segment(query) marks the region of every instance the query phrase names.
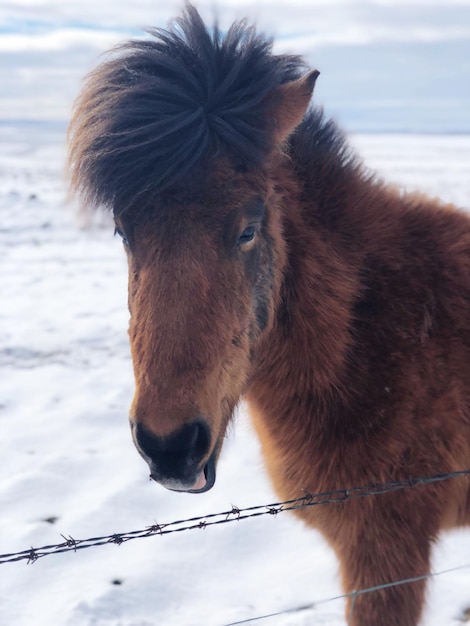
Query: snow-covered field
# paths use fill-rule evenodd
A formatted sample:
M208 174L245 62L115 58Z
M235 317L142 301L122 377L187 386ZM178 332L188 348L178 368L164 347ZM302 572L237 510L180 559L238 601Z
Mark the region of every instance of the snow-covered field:
M62 541L61 535L82 538L137 529L159 523L277 500L264 474L258 446L243 407L225 445L215 489L198 496L171 493L148 481L146 467L132 446L126 416L132 393L132 371L127 340L126 265L120 242L113 238L110 224L83 229L66 197L62 176L65 120L80 77L93 63L97 53L122 36L137 34L137 25L164 22L177 5L172 2L158 6L145 0L116 6L110 2L7 0L0 8L0 329L0 554ZM0 565L0 626L220 626L341 595L334 556L318 534L307 529L286 513L216 527L46 557L33 564L15 563ZM281 34L280 47L313 53L314 46L338 81L336 85L322 64L322 78L328 84L318 96L351 130L424 130L434 133L452 130L455 134L354 134L351 139L370 167L377 168L389 179L470 208L470 135L456 133L470 130L469 97L470 1L412 2L321 1L315 5L297 0L285 3L227 3L226 16L249 14L258 18L265 29ZM470 605L470 567L432 579L424 626L457 626ZM342 599L256 623L272 626L344 626ZM432 568L436 572L470 564L470 530L448 533L437 547ZM381 92L375 101L371 86L383 66L386 78L404 92L394 102ZM363 101L356 90L348 103L346 95L356 79L367 89ZM394 74L393 52L408 68L399 76ZM447 68L448 82L433 83L433 66L438 73ZM428 68L413 86L411 78L418 66ZM305 9L316 27L305 28ZM408 29L395 28L406 13ZM361 57L361 72L351 63ZM201 2L207 16L211 3Z

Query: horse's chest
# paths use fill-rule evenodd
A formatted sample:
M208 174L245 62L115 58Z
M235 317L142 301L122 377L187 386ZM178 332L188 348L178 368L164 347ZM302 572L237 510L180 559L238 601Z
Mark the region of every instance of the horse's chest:
M341 446L327 446L306 430L302 429L302 424L278 423L274 427L269 415L263 414L254 406L250 404L250 409L254 426L260 441L265 464L275 488L282 497L289 498L302 497L306 492L313 493L337 489L340 484L344 484L345 477L341 467L343 458L345 453Z

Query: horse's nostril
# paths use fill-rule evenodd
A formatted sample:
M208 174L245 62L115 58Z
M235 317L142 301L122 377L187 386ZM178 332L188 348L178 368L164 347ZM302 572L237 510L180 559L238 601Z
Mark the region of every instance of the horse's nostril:
M209 449L210 441L210 435L209 430L206 424L201 422L195 422L193 425L190 446L192 450L194 458L201 459L206 453Z

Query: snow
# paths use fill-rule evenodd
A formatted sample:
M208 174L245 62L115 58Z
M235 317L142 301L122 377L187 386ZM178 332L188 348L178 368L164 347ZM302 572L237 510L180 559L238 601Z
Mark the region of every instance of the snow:
M82 75L95 64L98 54L123 37L136 36L141 25L164 23L179 5L171 1L160 7L143 0L117 6L109 2L18 0L0 6L0 261L0 554L63 541L61 535L83 538L138 529L154 524L278 500L264 473L259 447L242 406L225 445L214 490L197 496L168 492L148 480L146 467L134 449L126 422L133 389L132 369L127 338L127 269L122 247L106 220L86 229L67 200L63 176L65 124ZM323 70L317 97L352 133L351 140L368 164L390 180L470 208L470 134L470 71L470 1L330 1L253 2L232 0L220 12L223 23L247 13L280 38L276 48L305 52ZM33 564L15 563L0 566L0 622L1 626L220 626L341 596L335 558L321 536L285 513L208 528L46 557ZM456 626L470 603L470 571L470 567L437 577L430 582L424 626ZM344 625L344 600L333 600L310 609L259 621L273 626ZM448 532L435 549L434 572L470 564L470 530ZM199 2L206 16L212 16L212 2Z

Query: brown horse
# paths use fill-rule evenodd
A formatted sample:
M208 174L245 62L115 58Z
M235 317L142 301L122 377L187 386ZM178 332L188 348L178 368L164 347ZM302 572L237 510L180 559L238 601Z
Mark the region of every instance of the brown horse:
M308 71L301 57L272 55L271 43L244 22L234 24L224 37L217 28L208 32L195 8L189 6L170 28L150 31L151 38L122 45L90 75L76 104L70 130L72 186L90 204L110 207L129 259L130 336L136 387L130 418L134 444L149 465L152 477L169 489L199 493L214 486L217 462L231 415L242 396L248 401L270 475L280 498L465 469L470 466L470 219L462 211L416 194L404 195L365 172L333 123L309 105L318 71ZM470 523L470 481L465 478L347 502L298 511L304 522L321 530L338 556L345 592L429 573L431 547L440 530ZM424 581L357 596L351 621L354 626L416 626L424 603Z

